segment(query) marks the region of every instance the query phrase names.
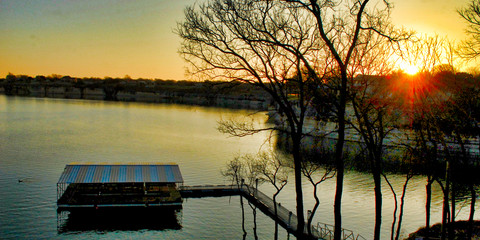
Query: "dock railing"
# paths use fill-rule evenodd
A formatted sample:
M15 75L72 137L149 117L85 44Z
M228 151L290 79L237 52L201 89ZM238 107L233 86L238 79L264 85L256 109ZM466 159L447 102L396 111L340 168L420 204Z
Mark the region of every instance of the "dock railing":
M241 195L248 199L252 203L278 223L284 227L288 232L297 233L298 220L297 216L278 202L274 203L273 199L268 196L256 188L252 186L243 185L239 186L235 185L205 185L201 186L183 186L179 190L189 196L199 197L204 196L210 196ZM311 227L311 232L314 238L325 240L329 240L334 238L334 227L335 226L323 223L318 223ZM351 230L346 229L342 229L342 239L347 240L367 240L359 234L355 235ZM306 223L305 226L304 233L308 233L308 226ZM275 214L275 204L277 207L277 214Z
M318 222L316 226L317 231L319 231L321 238L328 239L333 239L334 233L334 228L336 228L332 225L319 222ZM356 236L353 231L346 229L342 229L342 239L347 240L367 240L362 236L358 234Z

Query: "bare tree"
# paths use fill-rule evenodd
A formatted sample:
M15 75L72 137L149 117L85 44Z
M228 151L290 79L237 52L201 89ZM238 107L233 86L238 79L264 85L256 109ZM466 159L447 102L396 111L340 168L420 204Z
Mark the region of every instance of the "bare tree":
M442 219L442 238L446 237L446 226L449 221L450 209L455 209L454 202L449 208L449 194L453 193L451 179L451 170L453 163L448 150L445 128L445 124L452 119L447 115L446 107L453 104L451 100L451 95L458 91L461 87L455 79L455 66L458 61L454 47L454 43L437 35L433 36L419 36L415 41L405 42L402 47L408 50L401 52L404 61L417 66L420 72L414 76L399 76L404 82L403 86L396 86L403 89L402 93L407 100L403 104L402 110L410 117L410 127L414 132L414 146L408 146L415 148L418 153L417 157L423 169L422 173L427 174L426 195L426 223L427 233L429 233L430 225L431 190L432 184L436 181L441 185L444 196L444 201ZM441 162L437 161L439 154L437 146L442 146L445 159L445 168L441 169Z
M401 60L417 68L420 73L430 73L434 74L446 66L454 66L458 60L455 54L455 43L447 39L446 37L438 35L428 35L417 35L409 41L404 41L398 44L397 55L400 55Z
M243 177L245 174L245 170L241 161L239 157L235 157L234 159L227 163L227 164L226 168L222 171L222 175L228 178L234 183L236 184L239 189L241 186L242 181ZM243 196L240 195L240 201L242 217L242 221L243 239L245 239L247 234L247 232L245 228L245 213L243 200Z
M323 182L335 176L335 169L327 164L323 164L319 161L313 161L311 158L310 161L303 161L302 172L309 182L313 187L313 194L315 201L315 203L311 211L309 218L307 219L307 223L308 231L309 235L312 235L312 223L315 215L320 204L320 200L318 197L318 186Z
M400 33L394 31L388 20L388 16L392 5L386 0L383 1L385 8L381 9L376 5L370 9L369 0L353 1L328 1L306 0L287 0L305 9L315 17L317 30L321 38L323 44L326 46L328 54L332 56L340 81L338 85L338 100L336 108L338 110L336 115L338 124L338 137L335 150L337 184L334 204L335 226L335 234L334 238L337 240L341 239L341 202L343 190L344 167L343 150L345 139L346 113L346 109L348 93L348 84L349 72L362 65L356 65L362 62L362 54L355 57L357 50L367 44L372 36L377 35L383 37L388 40L394 42L404 39L409 38L410 34L404 32ZM379 239L380 236L376 234L375 239ZM353 61L354 57L359 61Z
M453 140L457 147L453 151L454 158L450 162L451 166L448 173L451 177L451 192L450 223L449 238L454 238L454 232L453 227L455 220L456 212L455 208L456 198L456 188L460 186L468 186L470 193L471 201L468 234L472 234L473 220L474 214L476 193L473 186L477 183L476 173L476 159L470 153L470 147L467 146L471 139L479 136L480 130L478 123L480 119L480 109L478 84L474 81L469 84L468 77L463 80L464 84L462 88L455 91L453 97L449 100L444 112L445 114L442 123L442 132L449 138Z
M462 57L469 59L477 58L480 54L480 0L471 0L470 4L466 7L462 9L457 10L458 14L467 22L467 27L466 31L470 38L462 42L461 47L459 51Z
M387 175L385 173L381 173L387 183L393 195L394 199L394 205L393 219L391 229L391 240L398 240L400 236L401 229L404 210L404 206L407 187L410 180L414 175L412 170L411 169L406 173L405 180L402 190L402 194L400 198L400 206L398 203L398 197L396 192L394 188L388 179ZM400 207L400 210L398 214L398 224L397 221L397 215L398 207ZM410 163L405 163L405 165L408 165L412 163ZM407 168L411 168L411 166L407 166ZM395 230L395 226L397 227Z
M237 156L227 163L226 168L222 171L222 175L226 177L236 184L240 188L246 186L250 192L253 188L253 187L260 183L263 183L263 179L260 178L261 174L260 170L261 166L256 160L256 159L249 155L245 155L243 156ZM247 232L245 228L245 213L243 200L243 196L240 194L240 200L242 215L242 221L243 239L245 239L247 235ZM254 216L254 236L257 240L256 223L256 207L249 202L248 203L251 208L252 208Z
M303 234L304 224L303 192L301 184L301 165L302 159L300 147L306 111L319 84L324 82L326 76L335 72L340 79L337 104L338 139L336 146L337 189L335 200L335 239L341 239L341 203L344 171L343 152L345 129L345 108L347 100L347 82L348 70L352 64L352 56L357 47L367 42L366 33L375 33L393 40L397 39L389 36L391 28L383 21L387 18L390 6L386 0L386 9L367 8L369 0L338 3L331 1L296 1L292 0L278 1L239 0L214 0L185 10L186 20L178 25L177 32L184 40L180 52L191 65L194 73L214 78L227 79L249 83L261 87L272 96L279 112L283 114L286 124L286 130L292 142L299 235ZM290 94L287 82L295 84L296 94Z
M309 16L300 13L301 9L293 8L284 2L270 1L242 0L240 1L216 0L194 7L190 7L185 10L186 20L178 26L177 32L184 40L180 51L186 60L191 63L193 72L214 78L219 78L250 83L263 89L271 95L279 111L284 115L286 123L286 129L292 142L292 153L294 161L295 185L299 234L303 234L304 224L303 193L301 183L301 167L302 157L300 153L300 144L303 133L303 127L306 109L311 99L311 94L306 94L308 90L307 84L316 80L300 73L303 67L309 64L312 71L317 70L313 66L323 59L322 53L316 50L323 48L317 40L318 36L314 31L315 21ZM240 136L253 133L249 131L241 131L243 126L234 126L227 129L234 135ZM299 94L293 95L288 91L287 82L293 83Z
M374 239L380 239L380 234L382 219L382 205L381 178L383 170L383 162L384 156L385 140L393 130L397 129L400 117L400 113L398 109L398 103L388 87L390 79L386 75L392 71L392 65L390 62L394 52L394 45L381 36L371 34L363 37L370 40L355 49L352 59L354 68L349 69L348 75L349 79L350 96L352 114L346 116L349 124L360 136L359 143L360 147L366 150L366 158L369 165L374 180L375 208L375 216Z
M275 217L279 217L278 216L277 195L281 192L288 182L288 178L287 165L278 152L269 151L269 152L264 151L259 153L255 156L249 156L249 158L252 158L258 165L259 176L262 181L270 183L275 189L275 193L273 195L274 211ZM274 239L278 239L278 224L276 221L275 228L275 232Z
M428 234L430 222L431 184L435 181L439 183L444 194L441 239L454 238L454 226L456 211L456 193L459 186L468 186L472 196L471 207L475 204L475 193L471 191L476 179L471 171L475 171L475 166L470 155L467 150L467 143L469 138L478 136L479 129L477 122L480 103L478 101L479 93L474 80L464 74L454 74L450 71L443 70L431 75L424 75L423 82L436 81L447 87L433 91L424 91L424 95L416 97L418 104L415 108L415 117L412 128L415 132L415 141L417 145L412 147L417 148L419 161L424 166L422 172L427 175L426 229ZM461 85L449 84L449 82L461 82ZM471 220L475 209L471 208ZM437 146L441 146L442 150L438 150ZM443 157L443 161L436 160Z
M386 93L382 93L374 90L370 87L358 92L352 99L352 104L355 116L355 120L351 122L353 127L358 132L361 137L361 141L360 145L364 145L367 154L366 158L369 162L374 182L375 204L375 222L374 233L375 239L380 239L380 234L382 219L382 203L381 180L381 175L383 171L383 164L385 139L396 127L395 120L398 119L398 113L396 113L390 99L387 98ZM373 83L369 76L361 80L363 83L359 86L369 86L368 82Z
M441 172L440 167L441 165L438 161L438 143L442 137L438 127L435 123L436 122L431 110L436 105L432 105L425 101L422 101L423 103L415 108L411 129L412 127L414 135L413 143L411 146L418 163L421 167L421 173L425 174L427 183L425 187L426 191L425 214L425 218L426 238L429 239L431 218L432 188L433 183L440 177L437 173Z
M460 55L468 60L476 59L480 54L480 0L471 0L470 4L465 8L461 9L457 11L462 18L467 22L467 27L466 31L470 38L462 42L459 51ZM473 226L473 222L475 207L475 200L477 195L474 186L475 182L470 183L471 203L468 231L467 230L468 237L472 238ZM474 122L478 122L479 117L478 113L474 113L474 111L468 111L463 112L467 117L469 123ZM469 106L472 108L478 107L478 101L472 101ZM476 92L476 99L478 99L478 89L470 89L470 92ZM473 126L478 129L478 125ZM476 133L477 137L480 133Z

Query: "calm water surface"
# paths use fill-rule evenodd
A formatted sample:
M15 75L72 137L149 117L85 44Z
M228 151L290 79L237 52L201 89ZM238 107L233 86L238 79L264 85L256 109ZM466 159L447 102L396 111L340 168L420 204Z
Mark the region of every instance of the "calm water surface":
M221 134L215 129L220 119L241 118L248 115L260 126L265 124L266 114L248 111L177 105L130 103L73 100L25 98L0 96L0 239L90 239L94 238L109 239L243 239L240 197L202 198L185 199L182 210L175 215L172 221L165 223L165 216L143 223L134 217L125 217L126 224L107 224L119 219L106 219L86 224L71 216L57 216L56 211L56 183L65 165L72 162L176 162L180 166L186 185L228 183L220 174L226 162L238 154L256 153L268 138L268 133L242 138L234 138ZM372 239L374 216L373 182L368 174L350 172L346 174L343 214L344 227L362 235L367 239ZM424 224L424 178L418 177L410 181L402 231L405 236ZM274 235L274 222L258 210L255 219L251 208L245 203L245 225L247 232L246 239L272 239ZM335 181L330 180L320 185L321 205L316 216L317 221L333 224L333 201ZM382 238L388 238L392 217L393 201L389 190L384 185L384 216ZM279 201L293 211L295 203L292 175L289 184L279 197ZM441 207L441 197L437 188L434 195L432 214L434 223L440 221ZM304 182L306 209L313 207L310 185ZM391 176L395 188L401 190L403 176ZM468 205L458 213L458 219L466 219L468 215ZM279 234L280 239L295 238L282 229ZM260 188L267 194L272 193L271 187L265 184ZM157 220L159 224L150 224ZM459 203L457 209L464 204Z

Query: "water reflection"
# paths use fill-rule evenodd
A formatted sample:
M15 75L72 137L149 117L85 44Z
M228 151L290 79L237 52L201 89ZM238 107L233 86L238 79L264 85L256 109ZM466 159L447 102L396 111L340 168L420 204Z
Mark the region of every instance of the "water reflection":
M0 96L0 192L9 194L0 194L0 238L4 239L57 238L55 205L57 180L67 163L74 162L133 162L176 162L181 168L186 185L229 184L221 175L221 171L234 156L250 153L255 154L269 136L267 132L244 138L229 138L216 130L218 120L242 117L254 113L249 111L174 105L90 101L78 100L22 98ZM183 204L181 223L181 231L131 231L107 232L102 239L152 239L242 239L242 214L239 196L233 197L186 199ZM372 239L374 215L373 181L370 174L350 171L345 175L343 204L342 209L344 228L350 229L368 239ZM419 176L411 180L408 185L403 226L405 237L425 224L425 177ZM335 178L321 184L319 191L321 201L314 222L334 223L333 202L335 191ZM256 220L258 239L273 239L275 222L258 210ZM64 234L75 234L74 238L83 239L97 238L96 229L107 229L88 223L94 218L86 218L86 224L90 225L83 234L74 230L79 226L65 221L62 226ZM384 185L384 216L382 236L389 236L394 203L388 186ZM440 222L442 211L442 193L438 184L434 184L432 200L432 223ZM295 211L295 184L288 184L278 197L278 201L288 209ZM245 229L248 239L255 239L254 230L253 211L245 201ZM305 210L311 209L314 203L311 185L304 178ZM391 175L390 179L396 191L401 191L405 177L401 175ZM460 201L456 208L461 210L456 219L468 219L469 208ZM135 228L138 229L154 229L163 228L151 224L160 221L155 219ZM254 116L259 127L265 127L265 114L259 113ZM274 188L263 184L259 189L270 197L274 194ZM289 234L281 227L278 238L287 239ZM17 179L28 179L20 184ZM119 229L117 224L109 229ZM480 212L480 203L475 210ZM136 224L132 219L129 223Z
M66 211L58 213L57 228L58 234L80 234L87 231L102 232L125 231L152 230L165 230L169 229L174 230L178 230L182 229L181 219L182 219L182 209L153 209L149 208L131 209L119 209L115 208L113 209L105 210L101 209L97 210L94 209L69 212Z

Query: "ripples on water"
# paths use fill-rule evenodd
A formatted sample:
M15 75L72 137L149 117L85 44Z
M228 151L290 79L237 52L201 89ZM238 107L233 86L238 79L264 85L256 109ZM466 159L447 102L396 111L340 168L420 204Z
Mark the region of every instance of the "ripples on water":
M220 173L226 162L239 154L257 152L267 137L267 133L239 139L226 136L216 130L217 120L233 118L240 118L253 113L249 111L177 105L27 98L0 96L0 238L13 239L63 238L84 239L100 238L105 239L139 238L176 239L241 239L243 234L241 226L241 211L239 197L185 199L181 211L169 217L170 221L150 224L156 220L135 220L138 216L131 217L132 224L124 224L105 217L83 224L89 220L84 216L58 217L56 213L56 183L65 165L71 162L176 162L180 166L186 185L227 183ZM344 227L362 235L368 239L372 238L374 214L373 182L368 174L349 172L345 177L343 216ZM409 184L403 229L404 237L424 224L425 182L422 177L415 177ZM316 216L317 221L333 224L333 201L336 180L332 179L320 185L321 204ZM259 239L273 239L274 222L257 210L257 234ZM388 186L384 185L384 216L382 236L389 236L393 201ZM294 211L295 203L292 175L288 185L278 198L281 204ZM441 196L437 188L434 192L432 208L432 222L439 222L441 211ZM255 239L252 209L245 202L247 239ZM305 181L305 209L311 209L314 201L310 194L312 187ZM251 115L258 125L263 125L267 116L263 112ZM390 176L395 188L401 190L404 176ZM265 184L260 188L267 194L273 194L272 188ZM464 219L468 217L468 208L458 215ZM280 239L287 239L287 233L281 229Z

